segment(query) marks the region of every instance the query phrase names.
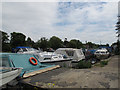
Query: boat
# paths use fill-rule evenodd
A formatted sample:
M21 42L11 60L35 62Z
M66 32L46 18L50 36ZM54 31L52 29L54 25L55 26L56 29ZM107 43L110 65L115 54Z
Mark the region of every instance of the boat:
M37 53L41 52L40 48L39 50L29 47L26 47L20 46L15 48L14 47L13 52L16 53L23 54L24 52L24 54Z
M57 54L54 52L43 52L38 54L40 55L38 57L40 58L38 58L40 62L52 62L59 61L70 60L68 58L64 58L63 55L59 54Z
M55 62L61 62L61 61L64 61L65 62L65 61L70 61L71 59L70 58L63 57L63 55L60 54L58 54L54 52L46 52L46 51L43 52L43 51L42 51L39 49L39 50L37 50L33 48L30 48L30 47L16 47L18 50L17 50L17 53L19 53L19 54L32 54L36 56L37 59L39 60L41 63L57 64ZM54 63L53 63L54 62ZM57 63L58 64L58 63Z
M94 54L95 55L97 59L104 59L108 58L110 54L106 48L102 48L97 50L96 50Z
M17 68L19 67L23 68L21 73L20 73L19 77L24 78L29 77L35 75L39 73L45 72L49 70L55 69L60 67L59 65L55 65L41 64L34 54L26 54L12 53L0 53L0 61L2 60L2 65L1 62L0 63L2 66L0 67L13 67Z
M60 65L62 67L67 66L65 67L70 67L71 65L71 63L72 59L63 57L63 55L59 54L54 53L56 52L40 52L42 53L38 53L34 54L36 58L41 62L39 63L45 64L56 65Z
M63 56L74 60L71 61L77 61L77 62L81 60L85 59L84 53L83 53L82 49L78 49L68 48L60 48L56 50L55 53L63 55Z
M0 87L8 83L14 79L18 76L19 76L22 70L22 68L18 68L8 67L0 67Z

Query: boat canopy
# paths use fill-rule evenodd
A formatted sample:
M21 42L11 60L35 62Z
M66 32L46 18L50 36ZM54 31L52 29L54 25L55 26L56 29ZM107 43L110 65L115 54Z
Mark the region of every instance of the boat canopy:
M18 47L15 48L32 48L30 47L18 46Z
M84 53L83 53L82 49L78 49L68 48L60 48L56 50L55 53L59 54L63 54L61 55L65 56L69 58L73 58L71 59L76 60L78 61L84 59L85 59Z

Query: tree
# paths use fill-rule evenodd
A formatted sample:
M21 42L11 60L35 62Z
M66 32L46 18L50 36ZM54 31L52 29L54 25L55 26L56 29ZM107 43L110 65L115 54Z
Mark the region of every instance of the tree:
M26 46L33 47L34 45L34 41L32 41L30 37L28 37L26 42Z
M35 43L37 44L37 47L44 49L42 50L47 50L45 49L49 47L48 44L48 39L47 39L44 37L43 37Z
M73 39L71 41L70 39L69 46L71 48L78 48L78 49L83 47L82 42L78 41L80 40Z
M13 32L12 34L11 32L11 39L10 43L12 48L14 48L18 46L25 46L26 45L25 40L26 36L24 34L20 33Z
M2 50L3 52L7 52L10 51L10 46L9 41L8 37L9 38L8 34L6 32L0 31L1 35L2 33L2 37L1 44L2 42L1 46L2 44Z
M9 42L8 36L9 37L7 33L6 32L2 32L2 43L6 43Z
M56 50L57 49L63 46L63 43L61 39L55 36L54 36L50 38L49 43L50 47Z
M109 44L108 43L105 45L109 47Z
M63 44L64 42L64 47L69 47L69 41L68 43L67 39L66 37L64 41Z

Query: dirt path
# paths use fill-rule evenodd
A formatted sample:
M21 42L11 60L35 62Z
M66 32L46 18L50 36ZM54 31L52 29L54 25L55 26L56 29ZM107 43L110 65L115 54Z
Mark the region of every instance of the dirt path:
M116 56L111 56L113 57L109 58L110 60L106 66L104 67L94 67L90 69L76 69L62 68L46 72L29 78L23 80L26 81L24 82L30 83L39 87L46 88L58 88L56 87L61 88L118 88L118 58L120 57Z

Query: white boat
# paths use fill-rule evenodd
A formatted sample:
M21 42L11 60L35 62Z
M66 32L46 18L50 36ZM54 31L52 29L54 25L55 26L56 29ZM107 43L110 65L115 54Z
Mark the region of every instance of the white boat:
M40 58L38 58L41 63L46 62L46 63L49 62L55 62L60 61L71 60L67 58L63 58L63 55L54 53L55 52L42 52L38 54L38 57Z
M26 54L34 54L38 59L41 63L55 62L59 61L72 60L68 58L63 58L63 55L55 53L56 52L42 52L41 50L37 50L33 48L27 47L17 47L19 48L17 52L17 53Z
M6 67L0 67L0 87L8 83L14 79L18 76L19 76L22 70L22 68L18 68Z
M104 59L109 57L110 54L107 49L103 48L96 50L94 54L96 57L96 58L100 59Z
M22 53L27 54L29 54L32 53L30 54L34 53L38 53L42 51L29 47L16 47L15 51L16 53L20 53L24 54Z
M78 49L68 48L60 48L56 50L55 53L60 54L65 56L63 57L67 57L73 59L72 61L79 61L85 59L84 53L83 53L82 49Z

